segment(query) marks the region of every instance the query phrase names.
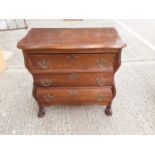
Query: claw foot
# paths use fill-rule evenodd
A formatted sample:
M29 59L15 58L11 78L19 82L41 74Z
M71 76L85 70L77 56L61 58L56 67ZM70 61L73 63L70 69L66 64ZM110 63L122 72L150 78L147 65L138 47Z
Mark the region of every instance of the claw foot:
M112 110L111 105L108 105L105 110L105 114L108 116L112 116Z
M43 118L45 115L45 108L43 107L39 107L38 116L39 118Z

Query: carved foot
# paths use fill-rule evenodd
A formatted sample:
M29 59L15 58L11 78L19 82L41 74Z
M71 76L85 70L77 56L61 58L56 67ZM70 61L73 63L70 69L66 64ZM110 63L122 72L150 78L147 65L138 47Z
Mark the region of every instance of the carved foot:
M112 116L112 111L111 104L107 106L105 110L105 114L108 116Z
M45 108L43 107L39 107L38 116L39 118L43 118L45 115Z

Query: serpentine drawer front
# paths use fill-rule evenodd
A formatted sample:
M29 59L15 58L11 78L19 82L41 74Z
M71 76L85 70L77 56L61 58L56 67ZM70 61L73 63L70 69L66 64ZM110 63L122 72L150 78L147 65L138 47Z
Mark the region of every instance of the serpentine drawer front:
M34 82L36 86L45 87L64 87L71 86L69 87L76 86L106 86L113 85L113 74L111 73L104 73L100 72L96 73L95 72L89 73L78 73L74 72L76 73L62 73L44 74L35 74L34 77Z
M36 91L36 97L39 102L44 105L45 103L48 107L48 105L57 104L62 104L60 103L67 104L91 104L93 103L107 105L112 99L112 91L110 86L106 87L74 87L70 88L66 87L54 88L37 88Z
M67 72L79 71L83 72L90 71L99 72L97 71L108 72L113 72L113 60L115 55L113 54L31 54L30 57L30 61L32 72L34 73L57 72L55 71L60 72L69 71Z
M31 29L29 33L22 40L18 42L17 47L22 49L24 57L25 65L28 70L32 74L34 83L33 86L33 95L37 102L39 107L38 116L42 118L45 114L45 106L49 106L55 104L83 105L86 104L100 104L106 106L105 112L108 116L112 115L111 105L116 93L114 82L114 75L121 63L121 54L122 48L126 46L121 40L117 32L114 28L40 28L36 29Z

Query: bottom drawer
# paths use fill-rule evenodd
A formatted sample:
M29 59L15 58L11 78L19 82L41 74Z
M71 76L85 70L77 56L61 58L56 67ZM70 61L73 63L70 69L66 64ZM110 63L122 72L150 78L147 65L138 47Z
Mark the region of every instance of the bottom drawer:
M66 87L62 87L56 88L58 87L52 88L42 88L38 87L36 90L36 98L39 103L46 106L54 104L100 104L107 105L112 99L112 93L111 86L106 86L102 87L76 87L72 88Z

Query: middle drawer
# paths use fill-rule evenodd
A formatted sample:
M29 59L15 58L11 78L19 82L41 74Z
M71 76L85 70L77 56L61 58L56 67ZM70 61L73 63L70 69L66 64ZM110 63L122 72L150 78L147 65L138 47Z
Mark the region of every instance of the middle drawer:
M51 86L57 87L76 86L105 86L112 85L114 82L114 78L112 73L99 73L101 72L95 73L96 72L92 73L62 73L44 74L37 74L33 75L34 79L34 82L36 86L50 87Z

